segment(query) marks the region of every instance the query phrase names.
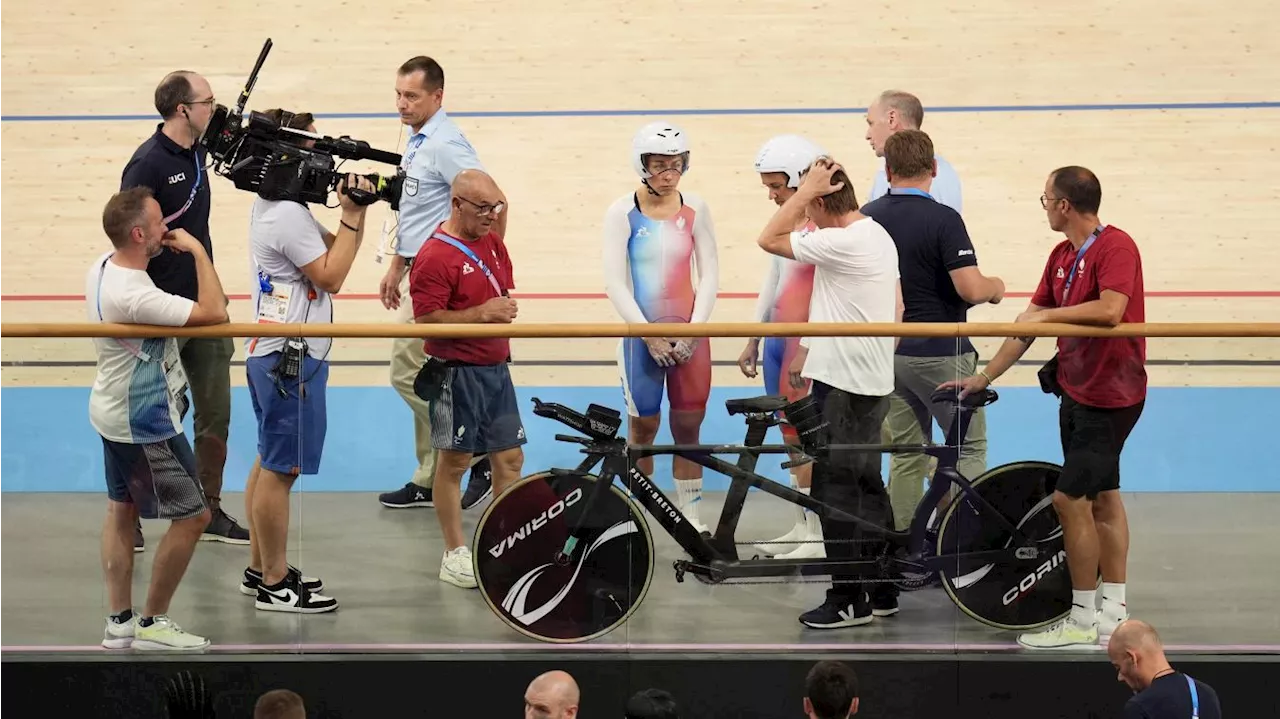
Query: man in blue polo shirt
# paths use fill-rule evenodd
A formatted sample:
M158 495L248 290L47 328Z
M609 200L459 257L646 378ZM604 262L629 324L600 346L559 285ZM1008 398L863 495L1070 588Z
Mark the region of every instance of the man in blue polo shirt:
M444 71L434 59L420 55L405 62L398 70L396 86L397 110L410 135L401 166L407 173L400 201L394 253L379 287L383 307L396 311L396 322L411 324L415 322L409 291L410 270L421 246L450 214L453 179L464 169L484 169L465 135L443 110ZM390 365L391 383L414 413L416 454L418 466L409 482L399 489L379 495L381 505L391 508L434 507L433 482L437 453L431 442L431 416L428 404L415 394L414 381L427 359L422 339L406 338L394 341ZM491 470L487 455L476 455L461 508L473 508L491 494Z
M932 196L932 186L938 171L933 144L928 135L918 130L902 130L886 139L884 150L889 188L885 196L862 207L860 211L886 228L897 247L904 305L904 322L966 322L968 308L979 303L1000 303L1006 289L1001 279L983 275L978 266L978 260L961 215ZM953 405L931 403L931 395L944 381L971 376L977 369L977 352L968 339L940 338L902 338L895 353L895 385L884 427L884 440L891 444L918 444L931 435L931 420L936 420L944 432L951 425ZM925 455L897 454L890 461L889 492L897 529L907 529L922 497L929 459ZM974 413L962 446L958 470L969 478L976 478L986 467L985 415L981 409Z
M211 197L209 176L205 169L206 154L198 142L210 120L216 100L207 79L190 71L178 71L167 74L155 90L154 101L162 120L155 133L138 148L123 169L121 190L142 186L148 188L160 205L165 225L171 230L184 229L201 243L210 258L214 257L209 228ZM187 374L194 407L194 449L197 471L212 517L201 539L248 545L250 533L224 512L220 503L231 412L230 385L230 362L235 349L232 338L183 338L179 340L181 362ZM159 290L195 301L199 297L196 266L192 254L166 249L149 261L147 273ZM143 551L143 539L139 526L135 539L135 551Z
M912 94L897 90L889 90L882 93L868 109L866 117L868 128L865 137L878 157L884 158L886 141L894 134L903 130L920 130L924 114L920 100ZM936 155L937 168L930 192L936 201L953 209L958 213L962 212L962 188L957 172L945 158ZM890 184L883 164L877 172L867 201L871 202L887 194Z

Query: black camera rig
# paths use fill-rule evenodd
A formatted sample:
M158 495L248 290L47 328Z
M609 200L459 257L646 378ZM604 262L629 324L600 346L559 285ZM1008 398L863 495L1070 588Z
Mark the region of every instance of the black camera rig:
M368 143L345 136L333 138L286 126L295 114L284 110L280 123L264 113L251 112L245 122L244 108L273 42L267 39L234 109L218 104L200 142L212 160L211 172L231 179L237 188L255 192L264 199L324 203L346 175L336 169L335 158L374 161L398 166L402 155L372 148ZM374 192L351 188L346 192L357 204L368 205L382 199L389 202L393 210L398 210L405 174L399 167L390 177L376 174L362 175L373 183Z

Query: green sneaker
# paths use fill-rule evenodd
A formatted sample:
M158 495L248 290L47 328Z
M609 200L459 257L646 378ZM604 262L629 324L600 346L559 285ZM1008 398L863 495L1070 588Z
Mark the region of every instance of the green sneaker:
M1067 618L1041 631L1021 634L1018 638L1019 645L1033 649L1091 649L1098 648L1099 635L1096 624L1084 627Z
M208 639L187 632L165 615L155 616L151 625L145 627L139 622L135 629L132 647L139 650L168 651L198 651L211 645Z

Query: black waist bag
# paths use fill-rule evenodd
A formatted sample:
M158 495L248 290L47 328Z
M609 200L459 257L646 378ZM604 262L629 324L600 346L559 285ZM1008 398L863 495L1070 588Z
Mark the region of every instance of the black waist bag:
M1054 395L1059 397L1063 396L1063 390L1057 378L1059 363L1058 355L1056 353L1037 373L1040 385L1043 392Z
M445 361L431 356L420 370L414 381L414 391L417 396L426 402L430 402L439 398L443 392L445 383L449 376L449 364Z

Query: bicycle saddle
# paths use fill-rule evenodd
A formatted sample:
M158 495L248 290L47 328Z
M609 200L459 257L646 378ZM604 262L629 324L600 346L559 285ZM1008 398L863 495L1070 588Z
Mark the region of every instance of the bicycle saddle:
M959 399L959 390L955 388L948 388L935 391L931 397L933 403L948 402L954 404L960 404L968 408L977 408L989 405L997 401L998 395L994 390L986 389L966 396L963 400Z
M781 409L787 405L789 401L782 395L766 395L757 397L726 400L726 409L730 415L749 413L763 413L774 412Z

